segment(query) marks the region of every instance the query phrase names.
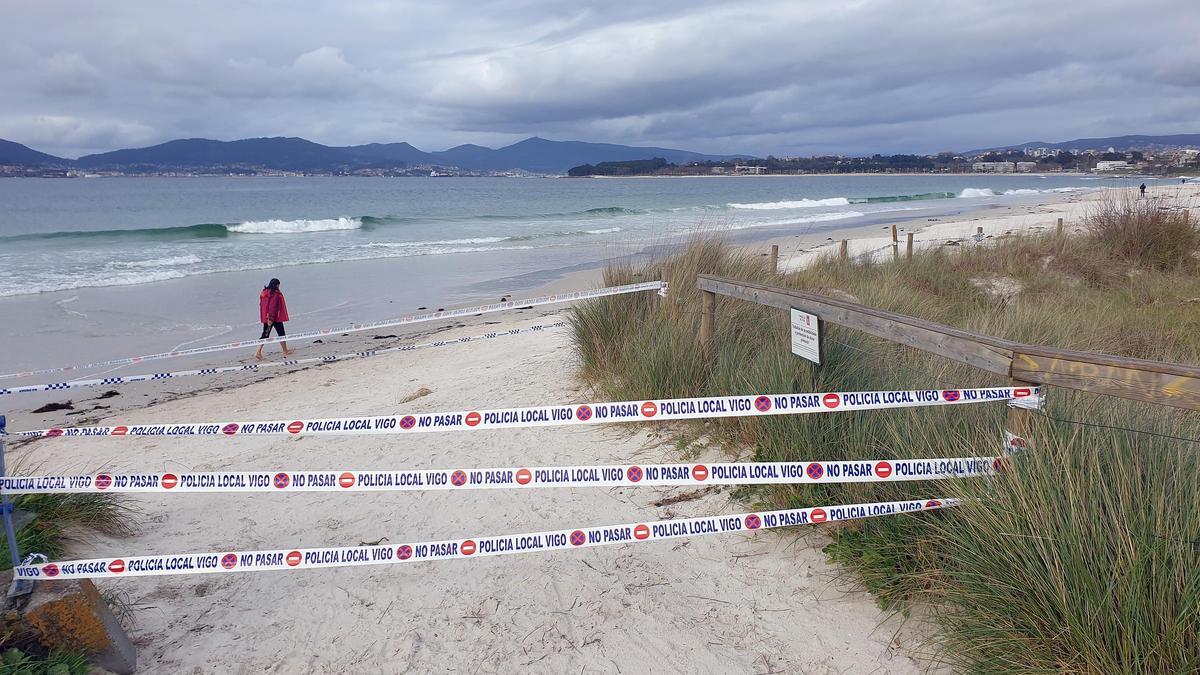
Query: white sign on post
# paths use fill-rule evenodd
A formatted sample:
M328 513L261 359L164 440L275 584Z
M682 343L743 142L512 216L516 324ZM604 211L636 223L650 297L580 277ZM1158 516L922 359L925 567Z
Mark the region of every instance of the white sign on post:
M818 316L791 307L791 349L792 353L819 365L821 361L820 320Z

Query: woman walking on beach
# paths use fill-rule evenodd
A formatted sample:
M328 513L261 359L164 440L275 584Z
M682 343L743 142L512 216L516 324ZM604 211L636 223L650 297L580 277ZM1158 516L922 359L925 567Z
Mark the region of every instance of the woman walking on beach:
M280 280L273 277L260 294L260 318L263 328L260 339L267 339L270 335L271 329L274 328L277 336L281 337L285 336L284 322L289 320L284 294L279 290ZM286 341L280 342L284 356L290 356L294 350L289 350ZM263 360L263 345L260 345L255 355L256 360Z

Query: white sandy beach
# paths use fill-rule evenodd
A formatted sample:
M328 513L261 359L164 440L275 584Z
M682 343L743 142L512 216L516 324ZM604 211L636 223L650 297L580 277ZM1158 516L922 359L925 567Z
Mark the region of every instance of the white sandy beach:
M907 232L914 232L914 248L919 249L950 245L974 245L998 237L1030 231L1055 230L1058 218L1064 219L1064 230L1069 233L1081 233L1083 219L1097 201L1121 193L1121 188L1098 191L1065 192L1055 195L1040 194L1038 202L1001 206L969 212L960 216L903 222L898 225L899 254L904 255ZM849 239L848 252L852 257L870 255L879 260L892 255L891 225L823 232L819 235L800 235L775 239L770 242L780 246L780 271L787 271L801 268L818 257L838 254L841 239ZM1200 203L1200 191L1195 184L1181 185L1170 184L1148 187L1147 197L1157 200L1163 208L1196 208ZM976 238L978 228L983 228L981 240Z
M836 581L819 548L787 534L725 536L557 553L422 564L273 573L141 578L112 582L145 604L135 631L144 672L730 672L922 672L913 657L921 646L903 630L900 617L885 618L868 595ZM653 506L676 491L642 488L405 494L175 495L139 499L146 516L132 539L88 541L75 548L80 555L96 556L355 544L385 539L389 543L737 512L726 491L713 490L669 507ZM589 397L569 376L574 360L564 329L503 341L369 359L304 370L224 392L208 393L145 408L122 419L165 421L427 411L579 401ZM101 439L74 442L58 438L27 444L19 463L38 463L44 471L93 469L206 471L223 469L426 468L641 462L676 459L672 434L661 426L630 430L595 427L503 430L413 437ZM433 392L405 405L399 401L423 386ZM530 324L529 311L513 325Z
M836 576L822 554L823 534L810 531L731 535L499 558L304 571L138 578L100 583L127 591L143 605L134 630L142 672L710 672L927 673L927 627L880 611L870 596ZM71 558L345 545L382 540L392 544L745 511L725 490L712 489L669 506L654 506L678 489L565 489L392 494L179 494L141 497L137 536L126 539L89 538L74 545ZM377 415L577 402L594 398L574 377L575 357L565 329L487 342L384 356L239 379L236 387L218 391L209 380L128 386L87 419L136 423ZM48 439L10 445L11 463L39 472L389 469L680 461L670 426L615 427L551 428L397 436ZM954 221L923 223L916 240L922 245L940 245L984 227L985 236L1053 225L1061 215L1073 229L1091 196L1073 194L1053 203L991 210ZM824 238L817 242L801 237L782 239L781 260L791 267L835 249ZM552 313L530 310L504 315L489 330L540 323ZM73 418L10 412L10 429L35 428ZM890 237L863 236L883 231L873 227L853 242L853 254L888 246ZM1191 185L1182 192L1160 187L1164 202L1194 200L1200 193ZM480 333L479 320L441 332L449 338ZM573 287L599 284L594 274L562 282ZM407 403L401 401L423 387L432 392ZM729 459L710 448L700 459ZM300 343L302 357L317 348Z

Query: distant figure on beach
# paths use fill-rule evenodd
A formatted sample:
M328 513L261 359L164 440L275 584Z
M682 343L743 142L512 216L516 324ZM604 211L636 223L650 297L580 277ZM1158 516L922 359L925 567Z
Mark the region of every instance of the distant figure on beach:
M260 294L260 318L263 328L260 339L267 339L270 335L271 329L274 328L277 336L281 337L285 336L284 322L289 320L285 299L283 294L279 289L281 281L273 277ZM294 350L289 350L286 341L280 342L284 356L290 356ZM263 360L263 345L260 345L255 355L256 360Z
M1145 197L1146 187L1145 183L1142 183L1139 188L1140 192L1140 197Z

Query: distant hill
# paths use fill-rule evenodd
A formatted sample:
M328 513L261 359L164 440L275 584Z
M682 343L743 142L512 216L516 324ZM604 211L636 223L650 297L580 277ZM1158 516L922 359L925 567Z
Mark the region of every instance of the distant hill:
M48 166L68 166L72 164L71 160L58 157L34 150L22 144L11 141L0 139L0 165L11 165L37 167Z
M0 141L0 162L28 166L60 165L92 170L154 171L161 170L192 170L235 166L276 170L323 172L378 167L399 167L423 165L486 171L518 169L541 173L565 173L574 166L604 162L639 160L661 157L672 163L713 160L719 161L750 156L718 156L671 149L569 141L553 141L535 137L498 149L468 144L442 151L426 152L404 142L382 144L378 143L343 147L327 146L299 138L274 137L223 141L196 138L174 140L145 148L125 149L83 156L76 160L57 158L9 141Z
M1091 150L1105 150L1110 147L1117 151L1142 150L1151 150L1172 147L1200 147L1200 134L1179 134L1175 135L1130 135L1100 138L1087 138L1061 142L1051 142L1037 141L1007 146L970 151L969 155L982 154L987 152L1009 150L1023 150L1042 147L1058 150L1078 151Z
M496 170L519 167L530 171L552 173L564 173L572 167L584 164L661 158L670 163L681 164L696 161L723 161L751 157L747 155L709 155L681 150L652 147L641 147L574 141L554 141L533 137L496 150L475 146L460 146L444 152L432 153L437 158L448 163L471 162L473 168Z
M76 161L77 166L88 169L152 168L165 169L181 169L241 165L281 170L314 171L326 171L361 162L355 155L340 148L333 148L302 139L277 137L247 139L227 142L204 139L180 139L145 148L120 150L84 156Z
M424 152L405 142L383 144L375 143L364 145L342 147L340 149L348 152L357 157L362 158L372 159L378 162L401 162L411 164L427 163L429 153Z

